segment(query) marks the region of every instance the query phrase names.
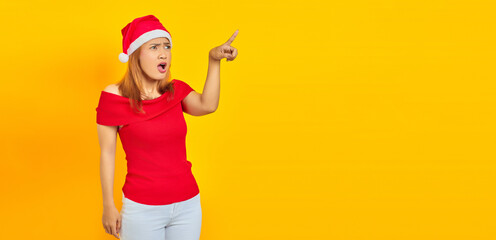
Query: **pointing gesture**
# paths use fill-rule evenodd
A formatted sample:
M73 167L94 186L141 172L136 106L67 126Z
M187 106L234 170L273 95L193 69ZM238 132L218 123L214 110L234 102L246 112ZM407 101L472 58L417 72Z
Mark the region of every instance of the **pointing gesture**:
M210 59L214 60L219 61L224 58L228 59L226 60L228 61L232 61L236 58L237 54L237 49L231 46L232 43L237 35L239 31L240 30L236 30L232 36L223 44L210 50L209 55Z

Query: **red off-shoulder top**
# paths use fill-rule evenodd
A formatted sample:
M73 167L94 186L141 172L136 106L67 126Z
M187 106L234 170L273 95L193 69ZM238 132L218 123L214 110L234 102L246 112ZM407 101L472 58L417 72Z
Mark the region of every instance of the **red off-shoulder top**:
M173 79L174 92L172 100L169 100L171 93L167 92L159 97L151 100L143 100L143 109L146 113L136 113L131 107L128 98L101 90L97 111L97 123L102 125L115 126L124 125L118 132L127 159L127 174L122 190L125 197L136 202L149 205L160 205L169 204L185 200L195 196L199 193L199 188L191 170L193 164L187 159L185 143L187 128L183 113L182 101L193 89L186 83L180 80Z

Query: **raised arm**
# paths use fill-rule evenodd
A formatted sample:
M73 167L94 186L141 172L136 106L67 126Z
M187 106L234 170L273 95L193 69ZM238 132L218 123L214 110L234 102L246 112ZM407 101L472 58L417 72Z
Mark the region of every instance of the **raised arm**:
M216 111L219 103L220 89L220 63L221 59L226 58L227 61L232 61L236 58L238 53L237 49L231 46L231 45L239 31L237 29L234 34L223 44L210 50L209 55L209 62L207 76L202 94L192 91L182 101L184 111L189 114L195 116L202 116Z

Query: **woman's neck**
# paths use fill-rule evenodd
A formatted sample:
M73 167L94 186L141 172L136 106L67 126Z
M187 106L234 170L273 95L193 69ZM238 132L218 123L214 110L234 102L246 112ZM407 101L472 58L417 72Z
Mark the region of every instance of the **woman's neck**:
M142 98L143 100L148 99L152 99L157 98L161 95L160 94L157 89L158 87L158 81L149 79L146 79L142 81L143 92L144 91Z
M146 95L154 95L158 93L157 89L158 85L158 81L154 80L146 80L142 81L143 90Z

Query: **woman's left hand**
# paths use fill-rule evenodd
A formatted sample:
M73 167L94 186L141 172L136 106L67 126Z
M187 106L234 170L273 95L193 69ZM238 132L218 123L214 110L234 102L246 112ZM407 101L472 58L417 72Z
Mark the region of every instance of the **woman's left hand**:
M232 35L228 41L221 45L210 50L209 54L209 58L218 61L226 57L227 61L232 61L236 58L237 54L237 49L229 45L233 42L239 31L240 30L236 30L234 34Z

